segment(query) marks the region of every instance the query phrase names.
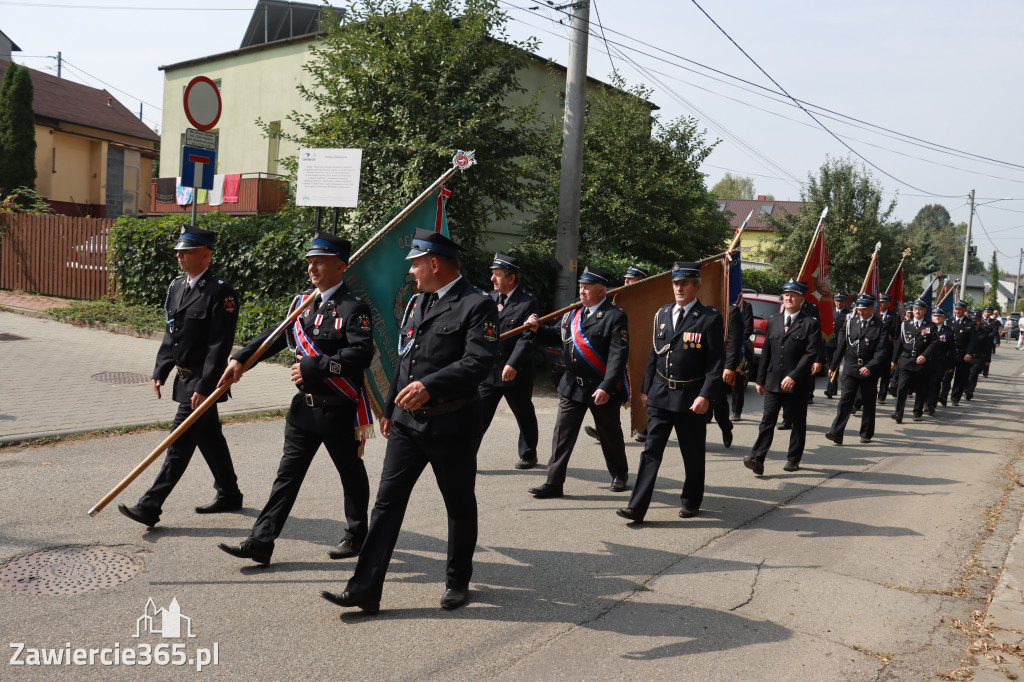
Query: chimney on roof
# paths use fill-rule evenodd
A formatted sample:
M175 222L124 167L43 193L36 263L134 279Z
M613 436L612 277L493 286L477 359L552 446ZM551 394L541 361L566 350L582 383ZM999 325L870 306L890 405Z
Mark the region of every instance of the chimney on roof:
M762 201L766 200L766 195L758 195L757 198L757 200Z
M112 107L112 96L110 96L108 95L107 101L107 105L108 107Z

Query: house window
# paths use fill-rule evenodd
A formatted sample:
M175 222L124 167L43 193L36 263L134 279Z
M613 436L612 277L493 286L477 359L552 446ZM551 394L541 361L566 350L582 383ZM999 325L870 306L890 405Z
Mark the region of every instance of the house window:
M761 205L759 215L763 216L764 215L771 215L773 211L774 205L770 203L766 203Z
M719 201L718 204L718 210L724 212L726 207L726 203L723 201Z
M278 174L279 168L278 164L279 160L280 146L281 121L273 121L269 123L267 173L273 175Z

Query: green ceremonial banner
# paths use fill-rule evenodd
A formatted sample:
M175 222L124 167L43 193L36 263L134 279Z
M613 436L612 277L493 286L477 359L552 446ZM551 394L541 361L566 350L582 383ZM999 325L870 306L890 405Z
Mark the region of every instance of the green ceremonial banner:
M430 195L364 253L345 273L345 280L351 291L368 303L371 309L373 334L375 345L373 361L365 374L371 404L378 419L398 362L397 342L400 334L399 327L406 305L415 291L414 278L409 273L409 263L405 258L410 250L414 233L417 228L434 230L448 237L449 232L444 203L452 192L442 186Z

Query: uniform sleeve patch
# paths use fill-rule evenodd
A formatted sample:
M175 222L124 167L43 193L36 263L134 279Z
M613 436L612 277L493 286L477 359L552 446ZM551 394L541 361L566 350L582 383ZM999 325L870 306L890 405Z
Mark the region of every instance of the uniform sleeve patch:
M342 372L342 367L340 363L333 361L330 364L329 369L331 374L340 375Z
M483 335L485 340L493 342L498 340L497 327L495 323L489 321L484 323L483 328Z
M629 334L627 329L624 328L620 330L620 337L622 341L627 342L628 342L629 338Z
M227 312L232 313L236 311L237 307L233 296L226 296L224 299L224 307Z
M364 314L357 315L356 321L360 329L367 331L371 330L371 325L370 320L368 315Z

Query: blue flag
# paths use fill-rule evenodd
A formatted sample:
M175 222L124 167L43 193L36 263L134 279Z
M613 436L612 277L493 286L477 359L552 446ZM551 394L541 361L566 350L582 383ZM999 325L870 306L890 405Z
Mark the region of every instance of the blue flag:
M922 294L921 299L927 304L926 315L926 319L930 318L933 299L933 286L936 280L933 278L928 284Z
M383 236L345 272L345 281L353 292L371 307L373 336L375 344L374 356L370 366L365 372L367 386L374 411L379 417L398 363L397 341L401 332L399 328L406 305L415 291L413 275L409 274L409 262L404 259L410 250L416 228L430 229L449 237L445 205L451 192L443 186L429 196Z

